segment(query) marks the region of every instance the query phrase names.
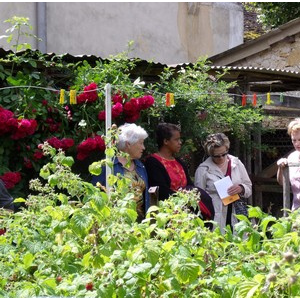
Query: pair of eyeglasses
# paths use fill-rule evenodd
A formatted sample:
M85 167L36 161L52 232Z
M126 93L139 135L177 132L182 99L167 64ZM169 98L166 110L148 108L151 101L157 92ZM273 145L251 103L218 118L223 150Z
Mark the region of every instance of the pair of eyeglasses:
M211 157L215 158L219 158L224 157L229 153L227 152L222 154L216 155L211 155Z

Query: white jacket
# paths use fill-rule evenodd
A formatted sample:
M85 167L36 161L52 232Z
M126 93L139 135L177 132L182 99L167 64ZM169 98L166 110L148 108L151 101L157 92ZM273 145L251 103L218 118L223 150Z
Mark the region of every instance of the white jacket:
M226 226L227 206L225 206L220 198L214 185L214 182L224 177L223 173L219 168L213 161L211 157L208 157L204 162L200 164L196 171L195 176L195 185L203 189L212 197L212 201L214 206L215 214L214 221L218 223L220 227L222 233L224 233L224 229ZM236 157L231 155L227 155L231 161L231 177L233 184L242 184L245 190L244 197L247 198L252 195L252 184L245 167L241 161ZM233 227L237 222L235 215L234 217L235 211L234 206L232 206L232 214L231 223Z

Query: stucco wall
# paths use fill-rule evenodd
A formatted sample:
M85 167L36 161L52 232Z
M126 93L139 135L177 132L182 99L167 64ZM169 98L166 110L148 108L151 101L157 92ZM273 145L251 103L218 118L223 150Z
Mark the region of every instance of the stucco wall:
M134 41L135 48L129 56L169 64L195 62L199 56L211 56L243 43L243 12L239 3L197 2L118 2L107 3L95 2L46 2L46 17L43 21L45 22L47 39L44 41L46 52L65 53L76 55L84 54L105 57L119 53L126 50L129 41ZM16 3L9 2L0 4L0 36L8 26L1 22L15 15L29 17L36 34L38 25L37 12L38 3ZM7 49L6 43L0 39L0 47ZM35 49L39 46L34 40L29 40Z
M270 46L270 48L261 52L234 63L234 65L245 66L249 66L267 68L283 69L287 70L300 72L300 33L290 38L274 44Z

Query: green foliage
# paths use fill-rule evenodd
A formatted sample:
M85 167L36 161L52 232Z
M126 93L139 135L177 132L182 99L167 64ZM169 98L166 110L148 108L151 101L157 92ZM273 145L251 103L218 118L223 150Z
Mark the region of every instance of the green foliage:
M0 211L0 227L7 229L6 233L0 236L0 293L1 297L40 297L147 298L215 298L243 298L247 297L272 298L299 297L300 282L298 276L300 268L299 252L300 234L299 212L293 212L286 218L276 219L265 214L257 207L250 207L249 216L256 219L256 224L242 216L237 216L241 221L236 225L234 234L228 229L225 235L221 235L220 230L209 231L199 217L191 212L188 207L197 205L197 197L193 191L179 192L157 206L151 206L143 223L136 223L135 202L128 192L127 186L117 183L112 189L109 197L99 189L85 182L72 172L69 165L62 162L67 158L62 151L57 152L45 143L42 151L51 157L51 161L42 168L48 170L50 175L42 180L36 179L31 181L32 194L25 199L27 207L14 214L4 210ZM56 176L58 180L54 183L50 183L50 176Z
M25 17L22 17L14 16L10 19L8 19L3 22L8 23L10 23L12 27L8 28L5 32L9 34L7 35L0 36L0 40L2 38L6 38L6 42L11 45L12 50L16 52L26 49L31 49L31 45L29 43L25 42L21 42L20 39L24 37L26 38L31 37L35 39L40 39L35 35L30 32L34 29L33 28L29 22L29 18Z
M276 28L281 25L299 17L300 13L300 2L250 2L250 4L256 8L259 15L259 19L266 27L271 28Z

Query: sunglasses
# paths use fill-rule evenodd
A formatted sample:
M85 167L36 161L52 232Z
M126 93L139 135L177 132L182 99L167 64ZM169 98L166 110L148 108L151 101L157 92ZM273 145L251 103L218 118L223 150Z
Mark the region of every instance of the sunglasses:
M219 158L224 157L229 153L227 152L222 154L216 155L211 155L211 157L215 158Z

